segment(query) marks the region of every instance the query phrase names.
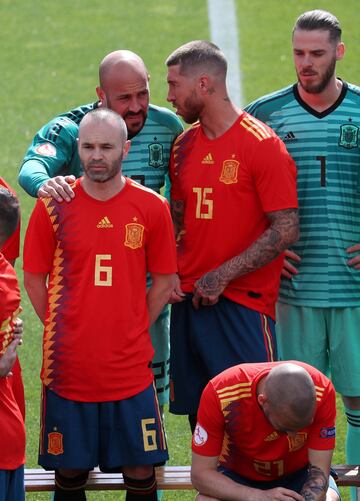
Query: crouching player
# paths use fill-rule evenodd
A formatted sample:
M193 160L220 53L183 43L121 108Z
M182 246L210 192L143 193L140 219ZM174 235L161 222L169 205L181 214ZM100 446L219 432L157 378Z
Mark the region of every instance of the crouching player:
M20 311L20 292L15 272L13 268L0 252L0 424L0 500L5 501L21 501L25 500L24 485L25 439L25 429L23 417L13 391L11 370L17 358L16 349L21 340L22 328L19 334L14 333L17 322L17 316ZM7 239L15 232L19 219L19 205L16 197L0 185L0 250Z
M193 437L192 481L199 494L196 501L234 500L239 501L284 501L289 500L302 501L339 500L340 496L333 480L329 475L332 455L335 444L335 393L331 382L315 368L300 362L271 362L273 363L241 364L224 371L209 382L202 395L196 428Z

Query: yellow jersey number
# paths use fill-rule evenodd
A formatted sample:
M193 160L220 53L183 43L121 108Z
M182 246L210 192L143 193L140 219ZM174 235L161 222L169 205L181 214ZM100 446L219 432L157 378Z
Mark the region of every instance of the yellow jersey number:
M95 262L94 285L97 286L112 286L112 268L107 262L105 267L104 262L110 261L112 256L109 254L97 254L95 257Z
M274 477L274 476L278 477L283 475L284 473L284 462L283 460L271 461L266 461L254 460L254 468L256 471L258 473L265 476L270 476Z
M213 193L213 189L208 187L208 188L193 187L193 193L195 193L197 198L196 207L196 219L213 219L213 200L208 196Z
M156 430L154 429L149 429L148 426L151 425L155 425L155 418L149 418L147 419L142 419L141 422L143 437L144 451L152 451L157 450L156 434Z

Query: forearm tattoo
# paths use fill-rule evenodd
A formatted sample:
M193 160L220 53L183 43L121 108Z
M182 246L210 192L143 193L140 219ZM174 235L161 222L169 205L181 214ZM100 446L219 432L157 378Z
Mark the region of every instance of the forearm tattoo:
M184 223L184 202L181 200L172 200L171 203L171 213L173 221L175 233L176 240L178 240L179 236L180 236L183 229Z
M322 469L314 465L310 464L309 469L308 478L304 485L300 494L304 497L305 501L325 500L325 496L328 486L328 479Z
M196 284L197 288L204 294L209 295L218 295L223 291L227 284L238 277L251 272L267 264L278 256L292 243L297 240L299 233L298 226L298 211L295 209L287 209L266 214L272 223L267 230L249 247L245 251L224 263L216 269L204 275Z

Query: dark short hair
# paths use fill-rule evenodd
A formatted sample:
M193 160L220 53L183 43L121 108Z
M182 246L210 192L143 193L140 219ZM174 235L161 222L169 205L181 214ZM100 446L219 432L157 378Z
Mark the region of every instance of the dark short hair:
M116 124L119 128L122 139L125 144L127 137L127 131L126 124L123 118L119 114L108 108L103 108L99 107L101 108L96 108L87 113L83 118L80 123L79 130L79 138L83 127L87 122L93 121L96 123L106 122Z
M293 35L296 29L308 31L319 30L329 31L330 41L337 43L341 41L341 35L342 31L338 19L332 14L324 10L317 9L317 10L308 11L300 15L297 20L294 26L293 31Z
M14 232L18 224L20 215L19 202L15 195L13 194L7 189L1 186L0 187L0 244L2 245Z
M187 43L181 46L177 49L167 58L166 63L168 67L171 66L180 65L180 73L186 74L195 68L203 67L207 70L209 70L226 77L227 67L227 62L225 56L218 46L211 42L202 40L196 40Z

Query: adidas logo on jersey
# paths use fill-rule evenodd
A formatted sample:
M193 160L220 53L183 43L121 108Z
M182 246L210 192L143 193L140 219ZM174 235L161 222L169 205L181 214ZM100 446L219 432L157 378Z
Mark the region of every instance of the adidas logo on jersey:
M279 436L279 434L275 431L274 431L265 438L264 441L271 441L276 440Z
M97 225L97 228L113 228L113 224L112 224L107 216L105 216L105 217L101 219Z
M283 139L284 143L286 141L292 141L296 140L296 138L295 134L291 131L287 133Z
M204 164L214 164L214 161L212 156L211 153L208 153L203 159L201 163Z

